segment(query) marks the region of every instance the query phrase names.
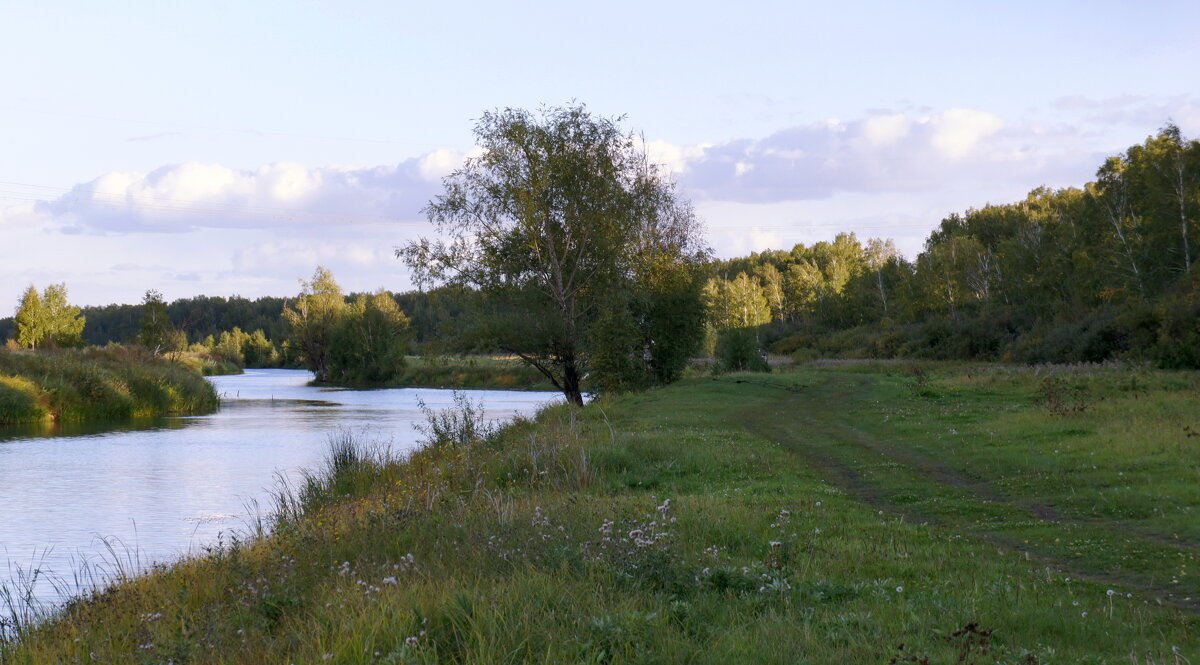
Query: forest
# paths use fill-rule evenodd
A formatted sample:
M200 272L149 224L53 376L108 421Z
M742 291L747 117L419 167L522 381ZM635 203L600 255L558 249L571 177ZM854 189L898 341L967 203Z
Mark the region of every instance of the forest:
M1200 282L1197 217L1200 212L1200 142L1183 138L1178 128L1170 124L1143 143L1105 160L1091 183L1057 190L1037 187L1022 201L973 209L944 218L914 261L903 258L890 241L873 239L862 242L853 234L839 234L834 240L715 262L707 286L710 342L726 330L754 328L760 343L774 352L810 357L849 357L1001 360L1028 363L1101 362L1116 359L1147 362L1166 368L1200 368Z

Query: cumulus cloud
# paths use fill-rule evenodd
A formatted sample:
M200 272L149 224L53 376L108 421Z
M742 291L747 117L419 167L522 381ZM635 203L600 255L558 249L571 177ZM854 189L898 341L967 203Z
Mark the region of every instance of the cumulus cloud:
M35 210L53 220L63 232L181 232L202 228L264 228L339 225L421 220L420 210L440 188L440 179L462 164L466 154L449 150L440 150L393 165L365 168L330 166L313 168L285 161L252 169L234 169L221 165L190 162L165 166L148 173L112 172L74 187L55 199L38 203Z
M950 109L931 114L878 112L859 119L825 121L786 128L761 139L740 139L714 144L679 148L655 141L651 155L667 163L692 195L700 199L751 202L799 201L826 198L838 192L866 192L929 191L953 181L1019 179L1037 185L1086 175L1095 157L1072 128L1044 128L1029 124L1010 125L993 113L969 109Z

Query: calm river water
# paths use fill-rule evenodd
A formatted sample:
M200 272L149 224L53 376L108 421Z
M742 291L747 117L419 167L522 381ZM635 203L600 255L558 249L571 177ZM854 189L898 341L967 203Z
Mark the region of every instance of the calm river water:
M421 435L412 425L425 422L417 400L436 410L452 405L452 391L423 389L360 391L306 387L310 373L292 370L249 370L243 375L211 378L222 398L220 411L207 416L177 417L103 431L58 431L49 436L26 429L0 427L0 584L19 589L19 570L49 570L68 582L68 592L75 593L74 572L82 570L114 571L113 551L125 567L144 568L151 562L173 560L248 529L249 506L257 501L265 514L270 508L269 492L282 473L296 480L300 469L315 469L323 459L330 434L349 429L375 441L389 442L395 452L412 449ZM556 393L501 391L470 391L472 401L481 401L489 419L505 419L560 399ZM39 582L35 594L43 604L60 600L49 580ZM0 619L8 608L0 597Z

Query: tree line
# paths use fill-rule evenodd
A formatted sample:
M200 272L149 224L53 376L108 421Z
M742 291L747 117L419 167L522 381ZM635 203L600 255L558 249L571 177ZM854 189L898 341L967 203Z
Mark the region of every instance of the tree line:
M1151 361L1163 367L1200 367L1200 221L1200 142L1184 138L1177 127L1170 124L1144 142L1105 160L1092 183L1061 189L1037 188L1022 201L973 209L944 218L914 261L905 260L888 240L861 241L853 234L840 234L832 241L713 262L706 290L709 334L752 327L761 343L781 352L882 357L968 358L1033 362L1094 362L1117 358Z

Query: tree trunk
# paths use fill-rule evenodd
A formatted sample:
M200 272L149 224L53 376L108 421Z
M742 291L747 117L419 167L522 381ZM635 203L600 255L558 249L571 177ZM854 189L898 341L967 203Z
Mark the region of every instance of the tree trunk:
M576 406L583 406L584 402L580 388L580 377L575 363L574 358L567 358L563 364L563 377L562 390L564 395L568 402Z

